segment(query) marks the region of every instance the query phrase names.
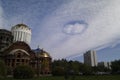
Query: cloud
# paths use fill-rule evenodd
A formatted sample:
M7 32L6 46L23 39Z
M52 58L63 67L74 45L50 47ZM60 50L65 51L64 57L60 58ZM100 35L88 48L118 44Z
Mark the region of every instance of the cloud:
M63 32L67 34L74 35L83 33L87 28L87 23L86 23L83 21L77 22L79 21L74 21L76 22L71 22L67 24L63 27Z
M71 0L51 0L53 1L45 0L24 0L26 1L22 0L18 1L14 0L10 1L11 0L1 0L5 16L4 28L9 28L10 30L11 26L13 26L19 23L23 23L27 24L30 28L35 29L34 31L33 29L33 32L36 36L36 31L38 31L40 28L41 21L44 17L45 16L48 14L49 14L54 10L56 10L58 6L65 2L65 3Z
M8 11L10 12L5 12L10 15L10 18L6 18L7 20L6 27L7 25L12 23L16 24L21 22L20 20L25 17L25 23L26 23L32 27L33 37L32 35L33 39L32 46L35 46L40 45L41 48L43 48L50 53L50 55L54 58L60 58L73 57L77 55L81 55L86 51L92 49L100 50L101 49L119 44L120 42L120 20L120 15L119 17L120 11L120 0L108 0L110 1L104 0L90 0L92 1L86 0L64 0L60 3L55 0L53 0L54 4L53 6L52 2L47 2L47 3L43 1L39 3L39 0L35 0L35 2L31 0L31 1L26 2L30 5L26 5L26 3L20 2L14 2L13 0L13 4L8 6L10 7L13 6L11 9L7 8L6 11L10 10ZM15 13L15 16L12 15L13 11L11 11L14 6L18 6L14 8ZM3 11L2 14L0 11L0 16L3 15ZM58 0L60 1L62 1L62 0ZM14 4L18 3L17 4L17 5ZM30 4L33 3L35 4Z
M99 1L97 0L93 0L90 2L87 0L85 0L81 2L81 0L76 0L69 3L63 5L51 14L46 17L43 21L43 23L44 24L40 25L44 27L41 29L42 33L47 32L43 36L41 35L43 39L39 44L49 51L54 58L64 58L70 56L82 54L86 51L92 49L94 49L99 50L110 46L114 44L119 42L120 38L119 39L120 34L119 29L120 31L120 22L119 24L120 15L119 17L120 11L120 7L119 3L120 1L118 0L115 1L111 0L109 2L104 0ZM81 33L84 28L83 24L78 23L72 24L66 24L72 21L81 21L81 20L85 21L88 25L89 24L87 28L84 32L85 33L74 35L69 35L63 33L65 32L69 34L70 33ZM64 32L62 31L63 29L64 26Z

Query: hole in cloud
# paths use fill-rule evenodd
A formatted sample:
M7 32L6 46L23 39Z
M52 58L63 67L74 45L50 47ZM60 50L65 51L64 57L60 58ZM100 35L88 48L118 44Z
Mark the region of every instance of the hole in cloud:
M81 34L87 29L88 25L85 21L73 21L71 22L70 22L66 24L65 25L63 28L63 32L70 35Z

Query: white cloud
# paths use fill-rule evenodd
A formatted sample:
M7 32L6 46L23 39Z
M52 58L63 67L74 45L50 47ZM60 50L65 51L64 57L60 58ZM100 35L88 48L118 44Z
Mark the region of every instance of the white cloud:
M50 52L54 59L55 58L63 58L71 55L75 55L80 54L90 49L96 49L96 50L104 48L116 43L120 38L119 39L120 34L119 29L120 31L120 24L119 22L120 18L119 13L120 15L120 4L119 6L120 1L118 0L114 0L116 1L110 0L109 2L104 0L97 1L93 0L90 2L87 0L85 0L81 2L81 0L76 0L64 5L63 5L58 9L51 15L48 16L43 20L43 25L42 23L43 28L42 31L46 31L48 33L42 36L46 36L44 37L43 41L40 42L41 45ZM83 20L88 23L88 27L86 31L83 32L85 33L78 35L67 35L62 32L63 26L67 23L73 21L77 21ZM74 33L78 32L78 33L82 31L83 29L83 25L79 24L75 24L73 25L67 25L67 27L65 29L66 33L69 33L74 32ZM47 23L44 24L44 21L45 22ZM77 29L78 27L78 31ZM79 25L79 28L78 26Z
M52 13L48 13L48 14L42 21L36 18L40 18L39 11L38 13L39 9L32 14L33 10L31 10L31 8L22 14L20 14L10 19L8 19L8 23L10 23L14 24L19 23L22 17L26 18L26 22L34 24L36 23L40 23L40 25L38 24L33 26L36 33L36 34L33 39L33 41L32 43L37 46L38 45L43 48L50 53L53 58L64 58L73 55L81 54L87 50L92 49L100 50L109 46L113 46L119 44L120 42L120 14L120 4L119 6L120 0L108 0L110 1L104 0L71 0L70 2L62 5L56 10ZM87 27L85 27L87 26L78 22L82 20L88 24ZM35 13L37 13L37 17L36 15L35 20L31 17L33 17ZM75 22L73 21L79 21L71 25L70 21L71 22ZM69 34L73 33L72 34L74 33L74 35L67 35ZM0 17L3 13L0 12ZM1 11L2 9L2 8L0 9ZM67 34L64 33L66 32Z
M76 22L73 24L71 23L67 24L63 27L63 31L64 33L72 35L79 34L83 33L87 28L87 23L82 23Z

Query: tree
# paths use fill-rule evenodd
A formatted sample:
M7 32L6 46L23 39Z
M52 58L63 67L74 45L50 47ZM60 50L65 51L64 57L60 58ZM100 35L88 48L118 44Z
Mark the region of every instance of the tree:
M6 67L4 62L1 60L0 61L0 77L5 77L7 73Z
M69 68L70 74L73 74L71 75L75 74L79 74L79 72L80 62L76 61L69 61Z
M120 60L117 60L113 61L111 66L112 70L112 73L115 73L120 74Z
M52 62L52 71L53 75L69 75L67 76L72 75L77 75L81 73L84 73L82 74L87 75L92 74L92 70L91 66L86 65L77 61L68 61L64 59L60 59L62 60L56 60Z
M52 63L52 74L55 75L65 75L67 73L68 69L68 64L67 60L63 59L59 60L54 60Z
M59 76L63 76L65 74L65 70L64 67L59 66L55 66L52 71L52 74L56 76L56 75Z
M13 74L14 78L19 79L33 78L34 76L34 72L31 67L30 67L26 65L20 65L18 66L14 69Z
M7 75L12 75L12 68L7 66Z
M92 74L92 67L84 64L83 63L80 67L80 72L84 74L82 75L88 75Z

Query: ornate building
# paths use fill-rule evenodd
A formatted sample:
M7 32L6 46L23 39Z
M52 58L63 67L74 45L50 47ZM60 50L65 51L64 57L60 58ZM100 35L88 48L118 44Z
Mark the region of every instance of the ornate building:
M14 43L4 51L4 59L7 66L14 69L16 66L21 65L29 65L30 63L30 59L31 61L33 57L34 59L34 53L29 46L30 45L28 45L24 42L16 42Z
M33 66L37 69L36 70L40 71L39 72L38 74L50 74L51 72L51 63L52 59L48 52L47 52L42 49L41 49L38 47L37 49L33 50L35 53L35 55L36 59L35 57L31 64ZM36 62L37 62L37 63L36 64ZM39 68L39 69L38 70L38 68Z
M13 33L14 38L13 42L19 41L23 41L27 43L28 44L30 44L31 38L31 30L27 25L23 24L18 24L14 26L11 28L12 35Z
M31 31L29 27L28 29L28 26L24 24L17 24L16 26L12 27L11 31L13 32L11 32L3 29L0 29L0 50L2 54L0 56L2 60L4 60L5 63L8 68L10 68L11 71L10 71L12 75L12 72L16 66L21 65L26 65L30 66L35 70L38 75L46 75L51 74L51 65L52 59L48 52L45 51L39 48L38 48L34 50L31 49L29 45L31 37ZM14 41L13 39L14 37Z
M13 37L11 32L5 29L0 29L0 53L1 55L5 48L6 48L11 45L13 41Z

